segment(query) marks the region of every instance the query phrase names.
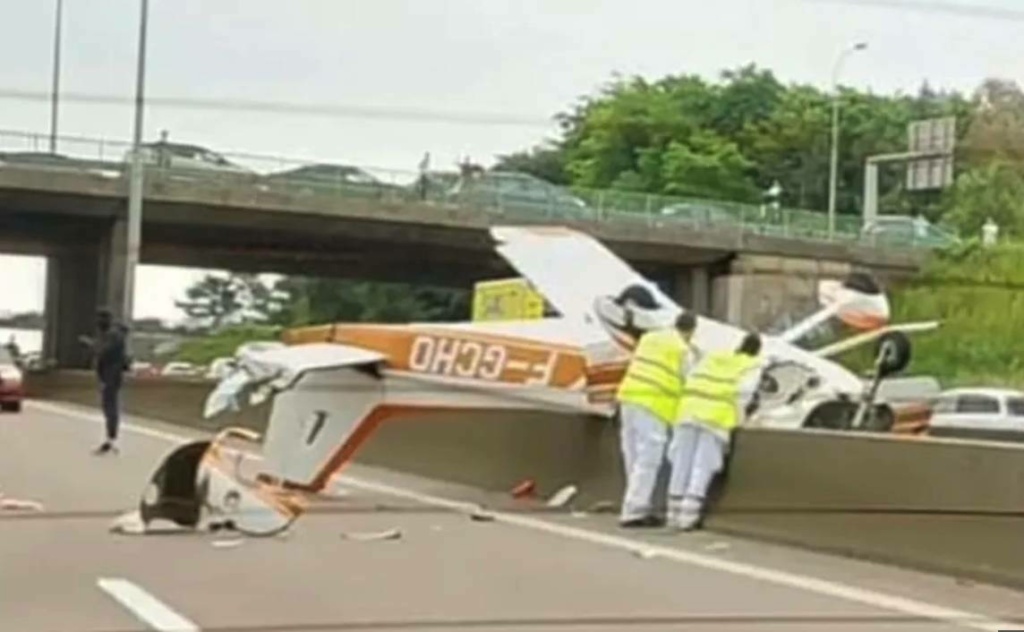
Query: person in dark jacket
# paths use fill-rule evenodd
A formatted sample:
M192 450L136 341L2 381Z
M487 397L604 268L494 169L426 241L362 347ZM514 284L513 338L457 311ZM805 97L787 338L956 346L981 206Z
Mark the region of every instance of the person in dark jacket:
M123 383L124 374L129 368L129 359L127 349L127 329L122 323L115 323L111 313L106 310L99 310L96 323L97 333L96 338L83 337L82 341L90 346L94 355L95 368L100 385L101 403L106 424L106 439L96 450L97 455L118 451L116 444L118 437L120 418L120 393Z

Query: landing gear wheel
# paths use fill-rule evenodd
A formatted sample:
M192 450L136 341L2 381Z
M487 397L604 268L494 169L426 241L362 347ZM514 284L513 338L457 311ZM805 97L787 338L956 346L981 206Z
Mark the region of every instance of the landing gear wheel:
M860 430L871 432L882 432L884 433L891 432L895 422L895 414L889 406L885 405L876 405L872 414L867 415Z
M885 378L901 372L906 369L912 359L911 342L908 336L902 332L894 331L880 337L876 349L876 357L879 361L878 370L880 377Z
M829 401L820 404L814 408L804 421L804 428L810 428L847 431L851 429L853 420L856 413L857 406L854 402L838 401Z
M890 432L895 422L895 414L889 406L882 404L874 406L873 414L869 413L865 417L864 424L859 428L854 428L853 424L858 407L857 403L842 401L829 401L816 406L805 420L803 427L831 430L848 431Z

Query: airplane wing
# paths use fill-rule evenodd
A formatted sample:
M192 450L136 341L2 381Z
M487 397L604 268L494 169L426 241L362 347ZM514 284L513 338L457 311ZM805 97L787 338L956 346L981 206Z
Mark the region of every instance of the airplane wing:
M906 323L881 327L843 340L811 352L820 357L831 357L862 345L877 339L888 333L897 331L907 333L913 333L936 330L940 324L937 320L928 322Z
M675 315L682 309L655 285L641 275L597 240L586 234L564 227L531 226L525 227L504 226L491 228L491 236L497 243L496 250L516 271L529 281L564 318L594 322L595 300L602 297L616 297L628 287L639 284L649 290L661 311Z
M266 398L272 390L280 391L290 388L305 374L314 371L335 369L350 366L362 366L380 363L387 359L382 354L352 346L329 343L313 343L275 348L242 348L237 355L232 369L207 398L203 417L210 418L226 410L236 410L240 409L239 398L243 393L252 392L252 403L258 403Z

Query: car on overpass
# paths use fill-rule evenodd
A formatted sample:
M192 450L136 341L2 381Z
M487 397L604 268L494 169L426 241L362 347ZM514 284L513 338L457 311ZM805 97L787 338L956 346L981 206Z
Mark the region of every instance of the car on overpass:
M702 228L730 228L742 226L742 218L722 206L706 203L684 202L670 205L662 208L659 214L668 223L683 223Z
M445 200L459 204L476 206L515 216L532 216L562 219L592 219L594 211L583 201L562 188L527 173L508 171L476 171L463 174L444 195Z
M915 217L900 215L881 215L865 224L862 230L862 239L874 245L891 246L913 245L936 248L942 248L958 244L961 240L956 234L932 223L923 217Z
M379 199L385 196L388 191L397 191L401 189L385 183L363 169L352 165L319 163L307 165L266 175L263 182L273 190L284 189L295 193L333 195L345 197L359 197Z
M24 397L23 374L11 352L5 347L0 346L0 410L8 412L20 412Z
M144 165L174 172L198 175L216 173L244 175L253 175L255 171L232 162L222 155L207 148L196 145L160 141L152 143L145 143L140 146L140 158ZM125 155L125 165L131 164L134 150L129 149Z

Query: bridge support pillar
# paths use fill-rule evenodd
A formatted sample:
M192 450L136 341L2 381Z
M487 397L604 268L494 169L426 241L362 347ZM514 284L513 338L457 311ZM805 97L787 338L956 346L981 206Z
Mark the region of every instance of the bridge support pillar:
M709 269L703 266L679 269L676 273L674 284L674 299L682 306L700 315L706 316L710 315L711 303L711 275Z
M124 219L114 220L105 236L99 240L56 252L48 258L45 306L46 320L43 343L43 358L61 368L87 369L92 362L88 350L78 341L82 335L93 336L96 311L101 307L111 309L118 318L123 304L126 229Z
M67 252L52 256L48 260L45 308L46 312L46 327L44 332L43 355L47 362L56 363L57 367L81 369L89 367L91 359L88 351L78 340L81 335L94 335L93 327L97 305L97 295L100 267L98 251L90 248L79 251Z
M715 318L740 326L763 332L784 329L818 308L817 286L820 281L827 279L842 279L851 269L850 264L808 259L795 259L743 255L734 260L729 273L716 278L713 283L714 302L712 312Z

